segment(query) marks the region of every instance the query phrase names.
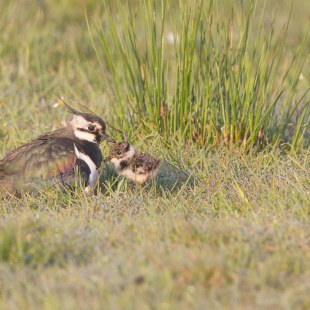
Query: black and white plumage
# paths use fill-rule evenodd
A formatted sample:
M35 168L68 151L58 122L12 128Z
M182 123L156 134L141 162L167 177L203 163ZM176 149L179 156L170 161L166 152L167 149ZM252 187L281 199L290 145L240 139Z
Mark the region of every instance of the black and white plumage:
M152 179L157 175L159 168L160 164L160 160L157 159L148 154L144 153L137 153L131 144L125 141L126 142L121 142L113 146L110 150L108 159L114 166L118 173L130 179L135 182L142 184Z
M10 152L0 161L0 193L7 193L18 194L25 191L31 192L38 191L43 183L54 184L72 185L76 183L77 177L86 185L86 192L91 192L96 184L98 174L98 170L102 162L102 155L99 145L103 140L114 142L116 141L105 133L106 126L103 120L99 117L92 114L79 112L67 105L66 106L73 116L71 121L64 127L42 135Z

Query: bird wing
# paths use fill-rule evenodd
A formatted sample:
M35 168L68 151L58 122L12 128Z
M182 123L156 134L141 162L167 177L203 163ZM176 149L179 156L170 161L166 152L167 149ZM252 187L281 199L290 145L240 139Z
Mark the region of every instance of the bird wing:
M133 157L131 162L132 166L132 170L137 173L144 173L155 170L158 166L160 161L157 159L148 154L144 153L136 153Z
M51 138L49 139L37 139L29 143L24 145L9 153L7 155L4 159L0 161L0 175L5 176L16 176L22 179L35 179L40 178L46 180L66 173L76 167L77 163L77 158L74 151L74 144L69 138L61 138L55 139Z

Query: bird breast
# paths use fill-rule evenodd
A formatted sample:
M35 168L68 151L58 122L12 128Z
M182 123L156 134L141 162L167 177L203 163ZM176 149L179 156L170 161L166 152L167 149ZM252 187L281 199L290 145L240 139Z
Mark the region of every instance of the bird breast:
M158 171L158 168L148 172L144 169L141 167L140 167L135 171L134 172L132 168L125 169L120 172L120 174L134 181L142 184L149 180L154 178L156 175Z
M83 153L78 150L75 144L74 145L75 153L78 159L82 160L86 163L90 170L89 181L88 179L88 184L90 187L94 187L98 177L98 172L97 168L95 164L89 156Z

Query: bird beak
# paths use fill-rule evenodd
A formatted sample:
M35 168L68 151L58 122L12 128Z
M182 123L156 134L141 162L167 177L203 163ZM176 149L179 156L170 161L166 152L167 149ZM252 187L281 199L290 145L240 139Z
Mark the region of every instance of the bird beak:
M101 140L103 141L104 140L108 142L116 143L115 139L111 137L105 133L104 132L101 136Z

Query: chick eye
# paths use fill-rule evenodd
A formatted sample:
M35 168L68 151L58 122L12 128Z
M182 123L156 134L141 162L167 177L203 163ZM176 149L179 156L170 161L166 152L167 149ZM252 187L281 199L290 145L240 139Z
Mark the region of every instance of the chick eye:
M94 131L96 127L93 125L89 125L88 128L89 131Z

